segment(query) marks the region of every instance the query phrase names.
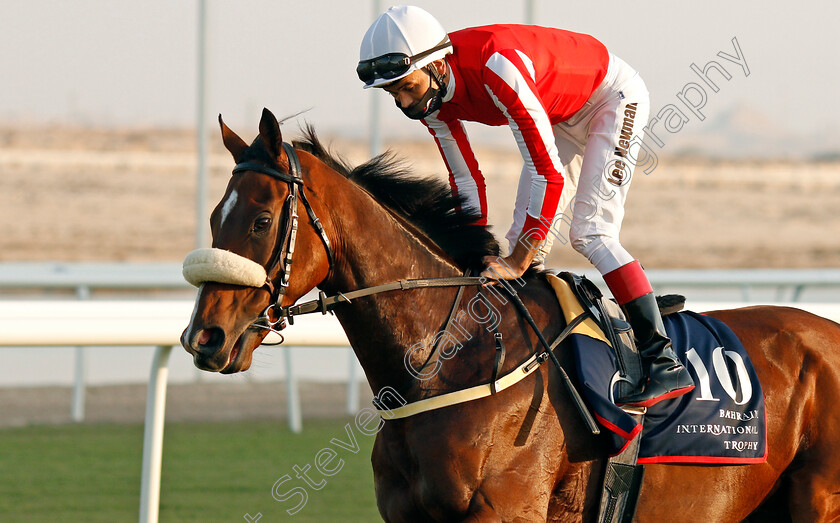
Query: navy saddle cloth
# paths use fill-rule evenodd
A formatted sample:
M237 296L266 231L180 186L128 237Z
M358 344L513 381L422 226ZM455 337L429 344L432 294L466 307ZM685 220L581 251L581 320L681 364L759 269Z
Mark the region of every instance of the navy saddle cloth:
M642 431L638 463L690 463L735 464L761 463L766 461L766 419L763 393L755 371L743 346L729 327L717 319L692 312L682 312L665 316L664 322L676 353L692 375L696 385L693 391L681 397L663 401L647 409L643 429L634 419L614 404L613 399L615 381L618 376L616 359L611 348L604 341L582 334L574 334L569 338L576 357L577 374L582 386L581 392L594 411L599 422L607 429L615 454Z

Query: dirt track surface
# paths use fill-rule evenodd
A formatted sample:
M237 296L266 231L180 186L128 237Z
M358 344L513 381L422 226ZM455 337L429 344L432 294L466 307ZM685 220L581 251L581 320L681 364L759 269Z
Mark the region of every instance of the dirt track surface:
M58 129L0 130L0 261L180 261L195 245L196 158L193 133L184 131ZM648 175L636 172L629 194L621 237L624 246L648 268L840 267L840 212L840 163L751 162L716 162L661 158L658 166ZM487 180L491 223L498 238L508 229L521 159L515 151L479 147L476 152ZM419 174L443 176L444 166L432 142L416 144L394 144L390 147L407 159ZM208 211L220 200L233 163L214 134L211 145ZM586 267L588 262L570 248L556 243L548 264L557 267ZM332 148L357 164L369 157L363 144L334 141Z
M180 261L195 245L196 158L194 133L185 131L58 129L0 130L0 261ZM747 162L718 162L663 159L650 175L636 173L626 206L627 214L622 230L622 244L648 268L787 268L840 267L840 163ZM285 391L282 384L199 385L171 385L167 407L167 420L241 419L245 417L285 418ZM0 425L70 422L70 388L0 389ZM487 180L490 221L498 238L508 229L521 162L517 152L486 148L476 152ZM89 388L86 421L142 422L146 385ZM342 415L346 394L343 385L301 385L304 417ZM215 135L211 143L208 213L221 197L233 163ZM394 144L393 149L412 163L419 174L442 176L444 167L432 142L420 144ZM587 267L587 262L569 247L556 244L547 265L559 268ZM335 141L333 148L356 164L368 159L366 145ZM369 405L369 388L362 386L362 405Z

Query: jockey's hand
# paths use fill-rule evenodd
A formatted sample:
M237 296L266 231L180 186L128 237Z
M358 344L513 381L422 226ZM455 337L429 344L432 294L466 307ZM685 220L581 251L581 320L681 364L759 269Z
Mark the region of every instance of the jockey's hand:
M512 253L508 257L486 256L482 259L487 266L480 276L493 280L503 279L507 280L514 279L521 277L529 267L534 258L534 253L536 253L542 240L535 237L530 237L526 238L521 238L516 244Z

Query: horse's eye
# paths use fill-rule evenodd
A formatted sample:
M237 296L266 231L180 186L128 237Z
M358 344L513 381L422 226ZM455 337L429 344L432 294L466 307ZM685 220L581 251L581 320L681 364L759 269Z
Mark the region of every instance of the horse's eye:
M267 217L260 217L255 220L253 227L253 232L262 232L268 229L271 223L271 218Z

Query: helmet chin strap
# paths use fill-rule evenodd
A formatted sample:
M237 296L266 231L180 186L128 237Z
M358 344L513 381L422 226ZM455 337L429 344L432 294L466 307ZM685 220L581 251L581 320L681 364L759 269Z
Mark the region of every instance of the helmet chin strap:
M436 70L434 64L430 64L422 69L429 75L431 79L429 87L421 99L416 103L404 108L400 106L397 100L396 104L407 117L417 120L422 120L439 109L443 103L443 99L446 95L447 91L444 75L440 75ZM431 84L436 83L437 89Z
M447 86L445 80L446 72L442 75L437 72L436 68L432 62L426 66L426 70L430 76L438 86L438 90L440 94L441 100L446 97L447 91Z

